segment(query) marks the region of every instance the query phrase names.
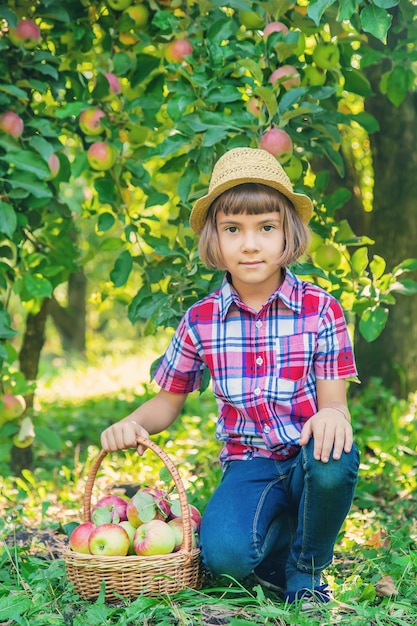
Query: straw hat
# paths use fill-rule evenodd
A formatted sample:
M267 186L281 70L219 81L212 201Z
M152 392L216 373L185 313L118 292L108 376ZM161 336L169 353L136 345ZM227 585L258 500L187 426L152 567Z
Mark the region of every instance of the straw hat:
M238 185L246 183L260 183L278 190L290 200L303 222L307 224L311 218L313 207L311 199L306 195L294 192L289 178L276 158L266 150L243 147L232 149L224 154L215 165L213 171L207 194L196 201L193 207L190 217L190 226L198 235L202 231L210 205L221 193Z

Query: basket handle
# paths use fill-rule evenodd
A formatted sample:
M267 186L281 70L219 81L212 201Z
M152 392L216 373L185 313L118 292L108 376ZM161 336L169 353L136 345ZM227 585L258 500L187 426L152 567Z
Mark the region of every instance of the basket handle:
M179 497L180 506L183 524L183 541L181 545L180 551L190 553L192 550L192 536L191 517L186 492L182 480L176 467L167 454L154 442L141 436L137 436L137 444L150 449L161 459L170 473L174 481ZM91 500L92 492L96 476L101 463L108 453L102 449L94 461L87 478L84 496L84 522L91 521Z

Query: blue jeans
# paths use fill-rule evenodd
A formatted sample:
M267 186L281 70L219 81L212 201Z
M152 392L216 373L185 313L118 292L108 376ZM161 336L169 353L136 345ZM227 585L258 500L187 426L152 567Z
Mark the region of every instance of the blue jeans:
M215 575L227 574L238 579L244 578L257 568L257 573L265 569L281 572L285 587L285 569L290 558L297 570L310 574L321 571L332 562L335 541L351 506L358 475L359 453L355 444L350 452L336 461L331 458L327 464L313 458L313 439L308 445L301 448L297 456L284 461L259 458L230 462L226 468L221 482L209 502L203 516L200 533L202 557L205 567Z

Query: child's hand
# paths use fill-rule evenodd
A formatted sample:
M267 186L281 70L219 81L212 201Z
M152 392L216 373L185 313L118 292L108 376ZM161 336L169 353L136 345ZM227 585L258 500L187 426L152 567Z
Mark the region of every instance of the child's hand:
M353 434L351 425L339 411L329 407L321 409L306 422L301 432L300 441L301 446L306 445L309 441L311 437L314 437L314 458L327 464L333 447L333 458L336 460L340 459L342 452L350 452L353 442Z
M138 435L148 439L149 437L149 433L133 419L129 417L112 425L102 432L101 437L101 445L102 449L108 452L137 447L138 454L142 455L144 451L143 446L137 446L137 437Z

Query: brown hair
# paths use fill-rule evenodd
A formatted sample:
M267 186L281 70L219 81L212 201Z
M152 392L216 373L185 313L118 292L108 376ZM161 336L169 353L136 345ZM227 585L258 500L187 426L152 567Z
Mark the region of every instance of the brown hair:
M208 211L206 220L199 239L198 249L201 260L207 267L215 269L224 269L224 264L221 255L216 224L217 213L222 210L226 215L248 214L250 215L268 213L277 211L281 213L285 240L284 250L280 262L281 267L292 264L306 252L310 242L310 229L301 219L288 198L278 191L265 185L256 183L246 183L234 187L224 192L213 201Z

